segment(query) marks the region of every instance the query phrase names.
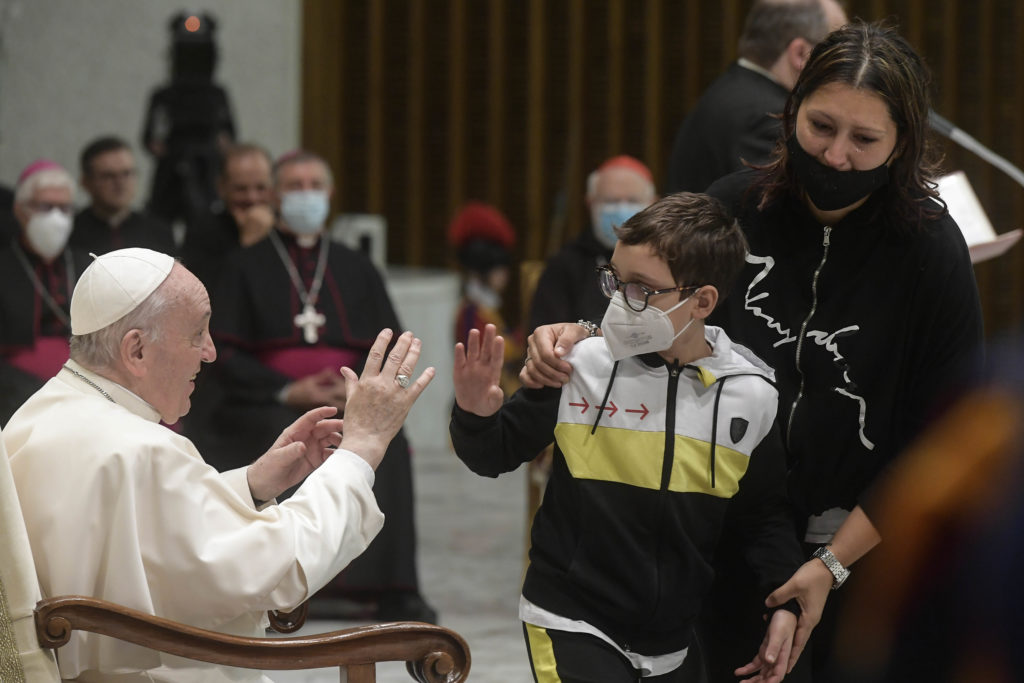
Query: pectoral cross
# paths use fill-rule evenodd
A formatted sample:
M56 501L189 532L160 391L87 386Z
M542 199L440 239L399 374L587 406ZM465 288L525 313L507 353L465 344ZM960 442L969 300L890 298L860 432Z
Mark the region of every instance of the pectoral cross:
M317 312L315 308L310 304L306 304L302 312L294 317L294 324L298 327L302 328L305 341L310 344L315 344L318 340L318 334L317 329L325 325L326 321L326 317L322 314Z

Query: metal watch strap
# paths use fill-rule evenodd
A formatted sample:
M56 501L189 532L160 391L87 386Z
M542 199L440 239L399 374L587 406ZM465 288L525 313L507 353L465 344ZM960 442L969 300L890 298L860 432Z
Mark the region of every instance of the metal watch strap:
M591 321L583 319L577 320L577 324L584 328L588 332L587 337L594 337L598 335L599 330L599 326Z
M832 590L836 590L846 581L850 574L850 570L843 566L827 546L821 546L811 554L812 556L821 560L833 575L834 579Z

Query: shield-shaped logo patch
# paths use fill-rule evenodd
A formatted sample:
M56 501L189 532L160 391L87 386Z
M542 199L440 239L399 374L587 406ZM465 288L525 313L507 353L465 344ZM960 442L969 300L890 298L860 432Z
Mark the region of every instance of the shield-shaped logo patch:
M730 428L730 436L733 442L734 443L738 443L744 436L749 425L748 420L739 417L735 417L731 419Z

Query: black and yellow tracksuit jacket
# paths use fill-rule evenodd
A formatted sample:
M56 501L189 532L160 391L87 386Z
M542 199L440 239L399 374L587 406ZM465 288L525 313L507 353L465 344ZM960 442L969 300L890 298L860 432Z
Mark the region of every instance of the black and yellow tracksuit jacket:
M522 595L537 606L564 617L585 621L615 640L623 649L653 655L677 651L689 645L692 624L714 576L710 562L721 534L740 534L763 596L786 581L803 561L786 499L786 464L775 424L777 398L772 371L745 348L732 344L721 328L707 327L704 334L714 350L711 356L681 367L668 365L657 353L613 362L602 338L581 341L568 358L574 368L570 382L561 389L519 390L494 416L480 417L454 407L450 430L456 454L476 473L494 477L534 458L555 437L553 468L542 505L534 519L529 565Z

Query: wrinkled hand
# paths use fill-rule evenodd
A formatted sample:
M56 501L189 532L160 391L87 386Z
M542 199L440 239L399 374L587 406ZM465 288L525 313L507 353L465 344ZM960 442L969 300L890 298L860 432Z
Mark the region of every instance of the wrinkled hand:
M255 500L266 501L272 499L290 487L300 482L323 463L340 443L343 420L331 418L338 411L333 407L320 407L306 413L284 430L268 451L247 468L247 478L251 494Z
M572 368L570 364L562 359L578 341L586 338L587 332L583 327L575 323L557 323L538 327L528 338L527 360L522 369L519 376L523 385L529 388L535 389L546 386L559 388L568 382Z
M360 378L348 367L341 369L346 381L348 397L345 414L342 447L356 453L376 469L383 458L387 446L400 429L413 404L434 377L435 371L431 366L404 390L396 381L396 375L403 374L411 378L421 351L421 341L408 332L401 334L390 352L385 356L386 349L393 335L392 330L386 329L379 333L370 351Z
M239 243L243 246L248 246L259 241L268 234L274 224L275 216L270 206L263 204L256 204L244 209L237 209L232 211L232 215L239 229Z
M283 399L285 404L300 409L308 409L321 406L332 406L338 409L339 413L345 410L346 400L346 383L340 372L330 368L325 368L318 373L301 378L288 385Z
M781 609L773 614L758 652L750 663L735 670L735 676L752 676L744 679L744 683L778 683L788 674L791 668L788 664L798 618L791 612Z
M504 397L500 384L500 379L504 358L504 339L497 335L495 325L487 324L482 335L478 329L470 329L466 345L460 342L455 345L453 378L454 382L456 403L464 410L480 416L491 416L501 407Z
M805 647L814 628L820 620L822 612L833 584L834 578L824 563L813 557L798 569L789 580L768 596L765 604L771 608L781 605L795 598L802 611L798 623L786 672L791 671Z

